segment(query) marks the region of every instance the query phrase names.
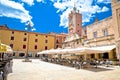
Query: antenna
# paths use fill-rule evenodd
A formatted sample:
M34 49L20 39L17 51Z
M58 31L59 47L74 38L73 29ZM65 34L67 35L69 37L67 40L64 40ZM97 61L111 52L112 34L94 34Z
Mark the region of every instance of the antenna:
M74 5L73 10L76 11L76 4L75 6L76 0L74 0Z
M75 6L75 0L74 1L74 8Z

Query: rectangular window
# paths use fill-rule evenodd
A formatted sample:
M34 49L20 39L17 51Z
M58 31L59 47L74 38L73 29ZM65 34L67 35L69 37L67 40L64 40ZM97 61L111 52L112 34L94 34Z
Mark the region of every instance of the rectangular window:
M11 36L11 40L14 40L14 38L15 37Z
M12 31L12 34L14 34L14 31Z
M13 48L13 44L10 44L10 47Z
M46 34L46 39L48 37Z
M49 49L47 48L49 47L45 46L45 50Z
M106 28L104 31L103 29L103 35L106 36L108 35L108 32Z
M24 38L23 41L27 41L27 38Z
M95 38L97 38L97 32L93 32L94 39Z
M26 49L26 45L23 45L23 49Z
M57 43L59 43L58 38L56 42Z
M37 45L36 46L35 44L34 49L37 49Z
M35 39L35 42L38 42L38 39Z
M27 33L24 33L24 35L27 35Z
M38 36L38 34L34 35L37 36Z
M45 40L45 43L48 43L48 40Z

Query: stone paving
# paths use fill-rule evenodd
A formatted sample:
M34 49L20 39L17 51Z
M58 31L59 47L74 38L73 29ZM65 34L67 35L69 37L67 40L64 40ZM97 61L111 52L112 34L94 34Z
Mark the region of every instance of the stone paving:
M96 72L89 70L81 69L77 69L70 67L63 66L55 64L45 62L41 61L38 59L33 59L32 62L22 62L22 59L14 59L13 62L14 62L13 65L13 73L10 73L8 76L8 80L120 80L120 67L118 66L107 67L109 68L109 70Z

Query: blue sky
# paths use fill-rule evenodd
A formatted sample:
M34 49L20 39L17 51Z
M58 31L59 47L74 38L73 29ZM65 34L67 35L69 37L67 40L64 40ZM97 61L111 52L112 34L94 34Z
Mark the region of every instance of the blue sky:
M75 5L82 15L82 25L85 26L93 23L96 17L98 17L99 20L101 20L112 15L111 10L111 0L0 0L0 25L5 24L7 24L10 29L21 30L25 30L25 27L28 23L29 20L33 28L33 31L36 32L44 33L53 32L59 33L63 32L67 33L68 21L68 15Z

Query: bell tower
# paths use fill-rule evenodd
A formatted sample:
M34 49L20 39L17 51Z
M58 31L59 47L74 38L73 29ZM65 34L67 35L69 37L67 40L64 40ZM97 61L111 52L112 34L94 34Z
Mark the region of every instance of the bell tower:
M79 35L80 37L82 34L82 16L79 12L79 9L78 11L74 5L72 12L71 10L71 12L68 17L68 27L69 35L71 35L75 33Z

